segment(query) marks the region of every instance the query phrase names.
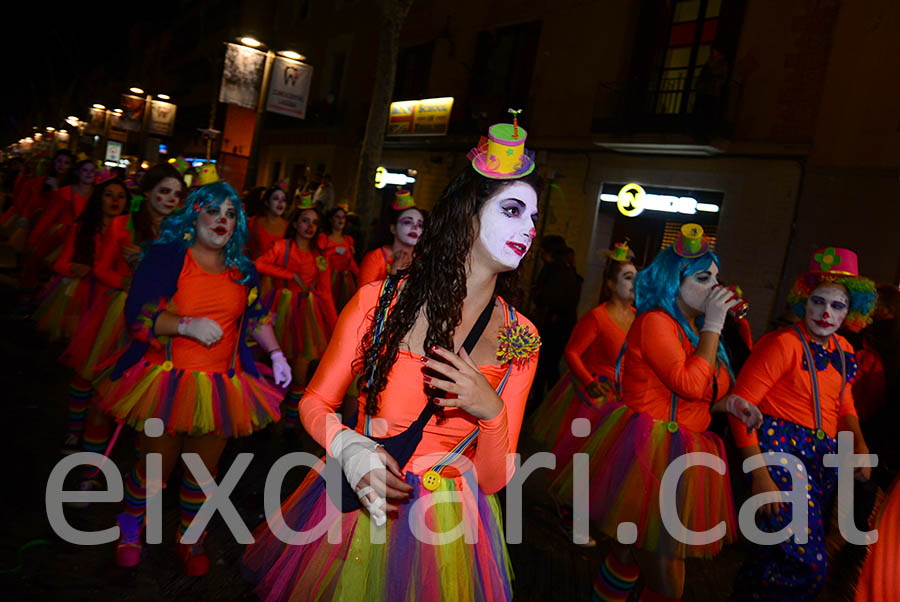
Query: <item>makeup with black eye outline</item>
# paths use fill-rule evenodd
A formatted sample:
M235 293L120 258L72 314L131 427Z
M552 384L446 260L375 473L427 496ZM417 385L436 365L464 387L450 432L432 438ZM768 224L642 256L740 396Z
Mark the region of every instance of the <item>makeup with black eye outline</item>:
M527 207L520 199L512 197L503 200L499 205L502 211L507 217L512 218L519 217L519 212ZM538 218L538 213L534 212L531 216L532 222L536 225ZM515 204L511 205L508 205L510 202Z
M843 303L839 301L833 301L830 306L832 310L839 311L845 310L847 306ZM809 297L811 302L818 305L827 303L825 299L817 295Z

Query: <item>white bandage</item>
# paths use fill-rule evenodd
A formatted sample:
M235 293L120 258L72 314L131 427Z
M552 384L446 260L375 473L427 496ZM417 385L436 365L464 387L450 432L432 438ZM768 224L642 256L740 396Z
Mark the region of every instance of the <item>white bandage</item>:
M386 518L385 510L386 500L376 492L372 486L368 486L356 491L357 486L361 478L373 470L379 469L386 470L386 467L380 455L375 452L379 444L351 429L344 429L332 439L330 452L333 458L338 461L351 487L355 490L362 503L378 526L384 525Z

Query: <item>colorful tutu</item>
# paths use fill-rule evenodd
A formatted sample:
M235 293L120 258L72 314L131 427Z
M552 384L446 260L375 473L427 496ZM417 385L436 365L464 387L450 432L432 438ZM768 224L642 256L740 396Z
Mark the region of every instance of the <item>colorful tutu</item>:
M117 359L130 343L130 335L126 327L124 315L124 305L128 295L127 291L114 289L104 292L84 315L72 340L60 358L60 362L71 368L80 376L87 380L92 381L99 376L99 373L109 367L112 359Z
M310 361L318 359L324 354L330 334L327 330L326 324L318 296L313 292L305 293L292 291L286 288L274 290L265 304L274 313L273 328L280 345L286 357L296 362L301 360Z
M570 461L572 456L584 443L585 439L576 437L571 433L571 424L575 419L584 418L590 422L592 433L601 417L597 409L608 400L614 400L614 393L611 389L607 397L594 399L587 396L571 373L567 371L535 412L530 421L531 427L531 438L545 451L550 450L556 457L557 472ZM600 377L601 382L606 382L605 377Z
M89 308L98 292L105 288L92 277L78 278L56 276L49 282L36 299L38 306L33 315L39 331L48 336L51 340L70 339L76 332L81 320Z
M433 505L422 514L413 511L414 502L433 494L421 486L419 477L408 470L405 481L414 488L410 503L401 504L397 518L389 518L385 528L375 527L367 513L359 510L342 514L332 504L325 490L324 480L313 470L282 506L285 526L295 531L306 531L317 527L322 533L329 524L340 532L340 541L332 544L326 534L308 543L286 544L274 535L266 522L255 530L254 539L242 558L242 571L247 579L258 584L255 591L265 601L327 601L331 600L485 602L510 600L512 573L505 542L499 505L494 495L486 495L466 477L444 478L434 494L458 491L462 503L447 501ZM413 533L426 534L433 538L421 541ZM291 541L290 532L284 531L283 538ZM467 533L456 538L452 531Z
M636 523L638 537L635 545L639 548L668 557L711 557L736 538L736 520L728 473L722 474L704 466L694 466L685 470L678 481L675 504L666 507L670 511L677 509L677 517L686 528L695 531L708 531L724 520L726 527L725 537L715 542L702 545L686 533L669 534L662 521L659 502L660 482L670 463L686 453L703 452L725 459L724 446L718 436L709 432L694 432L682 427L670 433L668 422L655 420L647 414L637 412L620 402L609 402L599 410L601 416L595 431L579 451L590 455L590 467L587 482L573 488L571 466L559 475L551 486L552 493L560 500L571 500L573 495L580 496L589 495L589 507L591 520L609 537L616 538L619 525L625 522Z
M56 260L61 252L65 242L68 231L67 227L61 223L57 223L51 227L41 236L39 241L35 244L34 251L34 255L45 264L50 265Z
M346 305L355 293L357 289L355 278L350 270L342 270L344 271L333 270L331 278L332 292L335 305L338 312Z
M284 396L283 390L245 372L239 372L229 377L226 373L189 371L172 368L170 362L156 364L141 359L116 380L110 378L111 368L95 383L97 407L118 421L123 421L139 431L143 429L143 422L150 418L162 418L169 434L184 434L196 436L212 433L224 438L247 435L280 418L279 404Z

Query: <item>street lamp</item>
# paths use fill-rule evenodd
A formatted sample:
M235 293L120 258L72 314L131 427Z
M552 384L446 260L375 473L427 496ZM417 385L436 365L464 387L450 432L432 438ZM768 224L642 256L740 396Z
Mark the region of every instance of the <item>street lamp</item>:
M284 57L295 60L300 61L306 58L305 56L298 53L292 50L284 50L279 53Z
M257 48L262 46L262 42L251 36L245 36L240 38L240 42L245 45L253 48Z
M157 98L158 98L162 100L166 100L166 101L170 100L170 96L166 94L157 94Z
M107 108L103 105L98 103L94 103L92 106L92 108L100 110L104 110Z
M140 95L144 94L144 90L138 87L132 87L129 89L132 93Z

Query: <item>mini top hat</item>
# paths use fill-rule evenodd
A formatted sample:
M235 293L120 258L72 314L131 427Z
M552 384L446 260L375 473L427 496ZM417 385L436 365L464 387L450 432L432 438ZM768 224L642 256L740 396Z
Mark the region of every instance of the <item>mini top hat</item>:
M288 187L288 182L283 180L278 182L274 185L284 191L286 191Z
M392 209L401 211L415 207L414 199L409 190L399 189L395 194L395 198L392 205Z
M517 125L517 116L522 110L508 109L513 116L513 124L503 123L495 124L489 128L489 135L487 139L482 137L477 147L471 150L467 156L472 162L473 168L483 176L494 179L513 179L525 176L533 171L535 166L533 152L525 150L524 145L528 133Z
M350 209L348 203L344 201L339 203L335 205L335 209L339 209L345 212L345 213L349 213Z
M205 164L199 167L196 177L193 182L200 186L201 186L217 182L220 180L214 164Z
M673 245L673 249L676 254L682 257L689 258L696 258L701 256L709 251L709 241L703 236L704 232L703 228L699 224L691 223L686 223L681 228L680 232L676 241Z
M627 242L615 243L613 249L609 250L604 253L611 260L622 262L630 261L634 256L634 254L629 247Z
M89 159L88 155L87 154L83 152L79 152L76 157L76 161L79 162Z
M301 193L297 196L295 204L298 209L308 209L313 208L313 196L312 192L307 191Z
M106 181L114 178L118 176L117 172L114 171L109 168L106 168L95 173L94 182L95 185L98 185Z
M170 158L167 162L178 170L182 175L188 170L190 166L184 157L179 157L175 158Z
M791 310L798 319L804 316L806 302L813 290L823 284L835 284L843 286L848 292L850 303L848 314L844 321L843 325L856 333L871 322L871 315L876 303L877 294L874 282L859 275L857 254L849 249L834 247L826 247L815 251L811 258L809 271L798 278L788 295L788 303Z

